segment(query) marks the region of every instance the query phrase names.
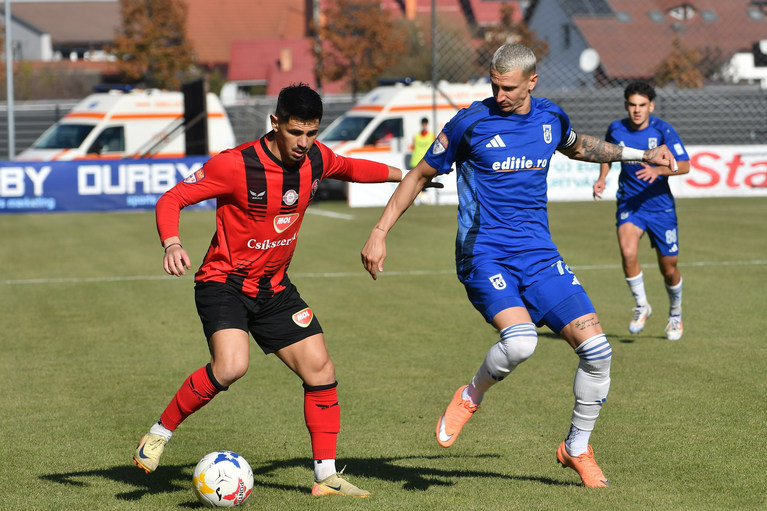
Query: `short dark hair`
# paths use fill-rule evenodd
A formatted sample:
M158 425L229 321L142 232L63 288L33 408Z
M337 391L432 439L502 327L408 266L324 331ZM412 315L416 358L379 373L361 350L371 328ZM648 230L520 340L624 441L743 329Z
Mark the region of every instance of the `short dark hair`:
M624 92L624 99L628 101L629 97L635 94L638 94L647 97L650 101L654 101L656 94L653 86L646 82L638 81L630 83L625 89Z
M276 115L279 121L286 121L293 117L305 120L322 120L323 108L322 100L319 94L305 83L299 83L297 84L292 84L282 89L279 93L276 110Z

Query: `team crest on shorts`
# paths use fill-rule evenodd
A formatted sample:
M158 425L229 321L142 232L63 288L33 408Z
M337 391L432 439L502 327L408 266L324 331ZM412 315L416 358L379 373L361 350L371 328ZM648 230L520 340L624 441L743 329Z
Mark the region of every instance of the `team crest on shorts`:
M501 274L495 274L497 275L490 276L489 279L491 283L496 290L501 290L506 289L507 285Z
M313 318L313 311L308 307L296 313L292 316L293 321L300 327L304 328L308 327L311 322Z
M204 179L205 175L204 167L197 170L183 180L185 183L190 184L196 183Z

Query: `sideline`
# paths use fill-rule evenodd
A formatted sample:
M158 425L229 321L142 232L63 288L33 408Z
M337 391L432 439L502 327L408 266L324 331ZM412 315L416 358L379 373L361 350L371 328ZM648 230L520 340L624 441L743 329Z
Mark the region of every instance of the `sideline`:
M174 280L179 278L166 275L158 275L154 276L91 277L81 278L76 277L68 278L45 278L10 280L0 280L0 285L31 285L40 284L45 285L63 283L90 283L132 281ZM680 267L715 267L738 266L760 266L767 265L767 260L745 260L747 261L695 262L678 263ZM361 266L359 271L351 272L328 272L306 273L297 272L290 275L294 278L335 278L368 277L367 273ZM379 273L379 277L401 277L441 275L455 275L455 269L447 270L424 270L402 271L387 271ZM622 268L619 264L608 265L571 266L574 271L595 271L618 269Z

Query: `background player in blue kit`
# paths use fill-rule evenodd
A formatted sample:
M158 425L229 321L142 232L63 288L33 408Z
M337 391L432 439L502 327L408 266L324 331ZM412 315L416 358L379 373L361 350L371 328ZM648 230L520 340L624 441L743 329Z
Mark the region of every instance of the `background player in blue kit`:
M491 62L490 75L493 96L459 111L444 128L420 163L407 174L395 191L362 250L362 263L375 280L386 256L385 236L428 180L451 171L455 162L459 202L456 253L457 273L472 303L500 333L500 340L493 345L470 384L459 388L436 426L437 443L448 448L480 404L486 391L531 356L537 344L537 326L547 325L567 341L580 359L573 384L575 400L569 433L556 452L558 462L575 470L586 486L608 486L608 481L594 459L588 440L609 389L611 350L590 300L554 245L548 226L546 178L551 157L556 150L574 159L596 162L639 160L666 166L674 164L671 154L664 145L645 151L617 146L587 135L578 135L572 130L568 116L553 102L530 95L537 82L535 54L524 45L506 44L497 50Z
M656 250L658 263L670 301L669 316L665 331L668 340L680 340L683 334L682 313L682 277L677 265L679 249L678 226L674 199L666 176L689 173L689 157L678 134L669 123L650 115L654 110L655 91L651 85L643 82L632 82L624 90L625 106L629 117L611 122L605 137L607 141L625 146L648 149L664 144L672 150L679 168L646 167L637 162L622 162L617 195L617 232L621 252L624 275L636 302L629 328L632 333L642 332L646 319L653 313L646 296L641 266L638 259L638 250L641 237L647 232L652 245ZM593 186L594 198L601 198L606 183L605 179L610 169L610 164L601 164L599 177Z

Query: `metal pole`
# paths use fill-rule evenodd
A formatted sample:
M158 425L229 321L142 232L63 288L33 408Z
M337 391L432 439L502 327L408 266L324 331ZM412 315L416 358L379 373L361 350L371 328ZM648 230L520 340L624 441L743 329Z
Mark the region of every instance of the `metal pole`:
M431 65L432 87L432 101L433 105L432 114L432 132L437 133L437 106L436 102L437 88L437 83L438 79L437 74L437 49L436 8L436 0L431 0L431 39L432 43L431 54Z
M12 35L11 32L11 13L10 0L5 0L5 39L6 61L7 113L8 145L8 160L14 159L15 154L15 128L14 109L13 68Z

